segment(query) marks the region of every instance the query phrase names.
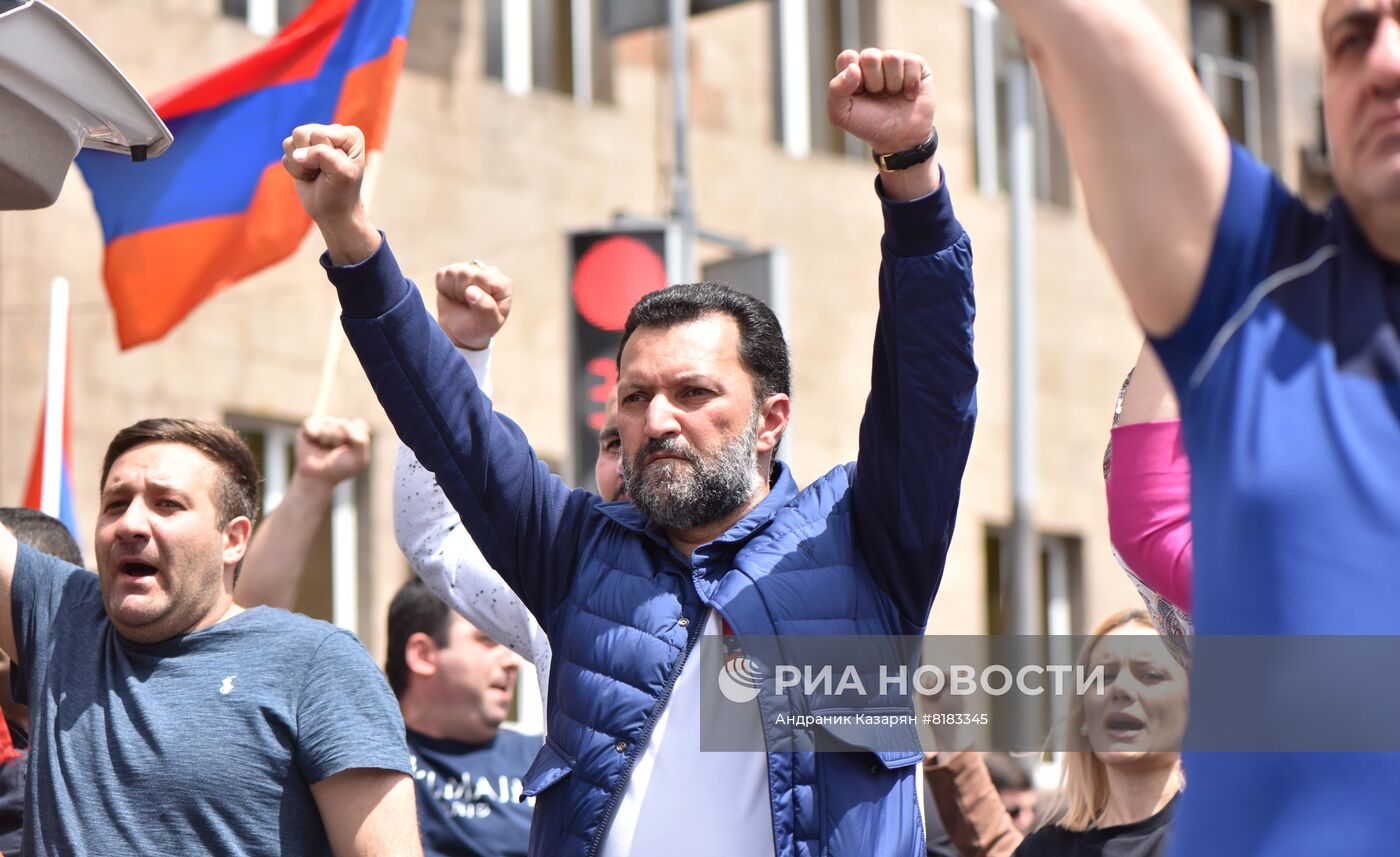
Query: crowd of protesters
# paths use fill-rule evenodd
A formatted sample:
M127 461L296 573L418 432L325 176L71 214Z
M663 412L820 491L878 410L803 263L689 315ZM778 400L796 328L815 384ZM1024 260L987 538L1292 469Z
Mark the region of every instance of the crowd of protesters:
M922 636L942 575L977 413L972 252L939 167L933 82L923 58L897 50L842 51L827 93L830 121L874 150L879 168L873 199L885 216L871 387L856 459L801 489L776 453L793 417L789 347L770 308L718 284L680 285L644 296L631 311L618 345L618 383L606 405L594 490L565 486L535 455L522 429L491 407L490 347L515 299L509 276L478 261L439 270L434 319L361 204L365 141L356 127L302 125L284 141L284 165L328 248L320 263L339 294L346 332L401 441L394 485L394 533L415 575L391 602L383 670L350 633L292 612L305 565L336 485L367 467L371 440L364 420L313 416L297 432L294 475L282 503L257 527L261 481L246 443L224 425L177 418L146 419L117 433L103 459L93 575L60 523L26 510L0 510L0 648L10 656L0 692L0 852L29 854L644 855L1186 855L1378 854L1394 849L1389 799L1400 773L1394 754L1185 754L1191 634L1392 634L1400 548L1400 396L1400 122L1400 8L1381 0L1328 0L1323 14L1324 104L1340 196L1326 215L1313 214L1228 137L1169 34L1144 4L1125 0L1003 0L1061 122L1097 234L1149 340L1118 397L1104 469L1112 546L1147 606L1104 617L1077 655L1077 666L1102 669L1108 690L1070 699L1058 787L1040 795L1021 759L979 753L947 731L927 754L848 732L833 736L854 752L818 753L758 696L737 727L765 752L703 752L698 645L706 635L737 643L762 635ZM505 726L524 662L538 671L546 734L529 736Z

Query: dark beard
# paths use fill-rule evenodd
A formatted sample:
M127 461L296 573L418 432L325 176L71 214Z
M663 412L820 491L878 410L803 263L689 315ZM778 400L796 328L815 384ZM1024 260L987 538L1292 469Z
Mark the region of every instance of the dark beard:
M744 505L753 494L757 473L756 437L759 414L755 411L746 430L727 442L715 455L706 458L674 437L650 439L630 460L623 458L624 487L632 503L646 517L668 531L686 531L722 520ZM644 469L642 463L646 457L658 453L676 455L684 460L659 461Z

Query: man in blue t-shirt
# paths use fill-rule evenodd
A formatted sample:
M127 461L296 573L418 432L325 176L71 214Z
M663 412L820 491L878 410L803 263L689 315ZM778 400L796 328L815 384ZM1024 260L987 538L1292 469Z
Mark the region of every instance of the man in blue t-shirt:
M1097 236L1177 390L1191 465L1195 563L1194 599L1197 635L1268 635L1277 646L1286 635L1400 634L1400 390L1400 10L1392 0L1324 0L1322 10L1324 112L1338 197L1324 215L1311 212L1243 149L1234 146L1172 37L1141 0L1004 0L1066 134ZM1175 854L1285 855L1369 855L1394 852L1394 795L1400 791L1400 754L1188 753L1187 782L1173 843ZM1268 681L1301 671L1297 664L1262 661L1241 678ZM1193 735L1203 723L1197 716L1226 683L1193 694ZM1282 719L1318 702L1305 693L1273 712ZM1333 719L1368 713L1339 699L1331 704ZM1342 726L1319 739L1367 741ZM1201 656L1196 673L1213 670L1209 656Z
M401 587L389 607L387 676L404 715L415 783L422 841L426 857L524 857L527 853L534 798L522 799L522 778L542 744L541 736L528 736L500 727L510 711L518 670L517 656L503 645L489 638L452 609L417 577Z
M29 706L31 728L22 853L61 855L418 855L419 850L402 722L387 687L369 655L353 636L329 625L271 608L242 609L233 602L233 590L258 506L258 475L251 454L237 434L224 426L190 420L145 420L117 433L104 458L95 545L98 575L20 544L0 525L0 646L13 657L11 681L15 701Z

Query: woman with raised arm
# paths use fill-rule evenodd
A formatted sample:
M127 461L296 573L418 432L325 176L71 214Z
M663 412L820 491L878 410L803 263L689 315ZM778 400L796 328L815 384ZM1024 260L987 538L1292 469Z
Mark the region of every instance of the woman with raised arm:
M1175 397L1162 366L1149 344L1144 344L1135 369L1129 374L1119 395L1110 442L1104 460L1110 538L1117 559L1128 573L1146 603L1152 622L1179 663L1190 666L1186 638L1191 634L1192 532L1190 517L1190 467L1183 445Z

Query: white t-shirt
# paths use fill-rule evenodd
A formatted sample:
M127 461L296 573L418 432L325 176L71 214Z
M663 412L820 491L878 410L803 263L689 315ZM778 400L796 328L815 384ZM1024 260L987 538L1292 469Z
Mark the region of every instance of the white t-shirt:
M600 857L709 857L732 854L759 857L775 854L766 752L701 752L702 729L714 724L701 724L701 681L716 681L718 676L702 676L698 649L693 649L634 769L601 849ZM750 702L742 722L723 727L754 730L742 746L763 746L758 703ZM722 627L718 614L711 610L703 634L721 635Z

